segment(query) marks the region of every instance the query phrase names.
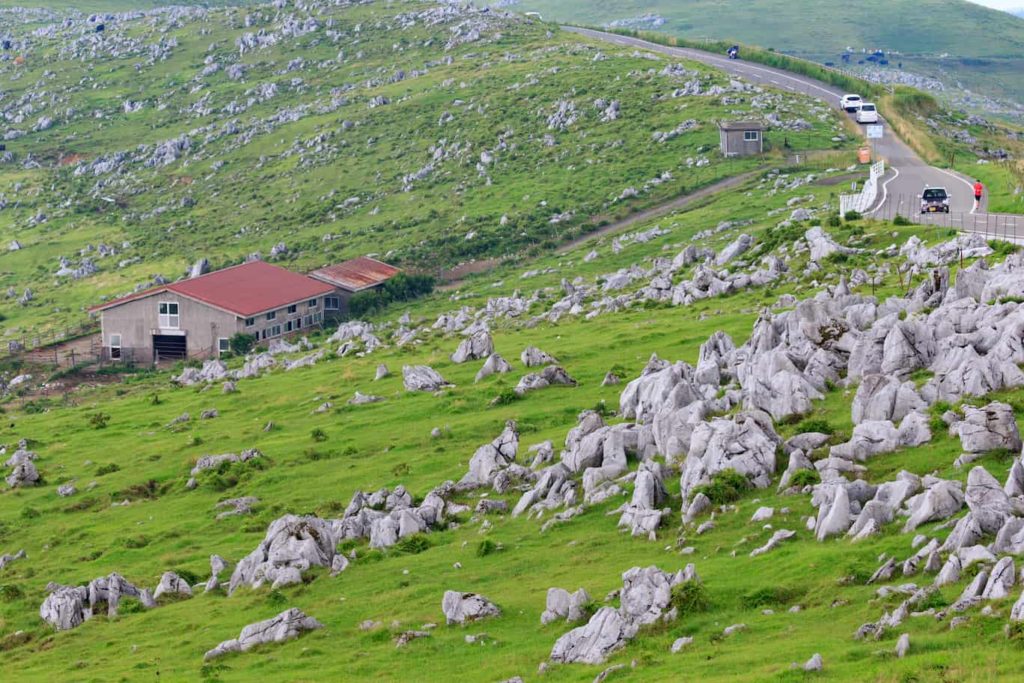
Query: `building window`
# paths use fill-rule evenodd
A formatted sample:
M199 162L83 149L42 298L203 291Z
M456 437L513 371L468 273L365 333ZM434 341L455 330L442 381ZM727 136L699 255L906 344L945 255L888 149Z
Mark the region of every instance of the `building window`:
M218 338L218 350L219 354L224 354L230 351L230 343L228 338Z
M269 336L274 337L281 335L281 325L275 325L270 328L270 332Z
M326 310L340 310L340 298L336 296L328 296L324 298L324 306Z
M313 323L313 317L312 315L308 315L303 318L303 323L305 327L310 327Z
M255 317L245 318L245 327L251 327L255 325Z
M111 334L109 338L109 346L110 358L113 360L120 359L122 350L122 334Z
M293 322L292 320L288 320L285 324L284 328L286 333L292 331L293 329Z
M760 137L760 131L744 131L744 142L752 142L759 141Z
M162 329L178 329L180 324L179 309L179 304L176 302L160 302L158 310L159 312L159 327Z
M287 307L287 313L290 314L295 314L297 311L297 305L291 305Z
M318 303L317 299L310 299L307 303L307 307L309 310L316 309L318 305Z
M276 311L265 314L267 315L266 316L266 320L270 321L275 320L276 316Z

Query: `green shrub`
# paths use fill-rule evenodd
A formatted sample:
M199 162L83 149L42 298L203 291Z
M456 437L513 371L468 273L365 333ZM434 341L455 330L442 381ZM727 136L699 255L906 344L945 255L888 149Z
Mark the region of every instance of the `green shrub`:
M384 283L380 289L355 293L349 300L348 305L350 318L361 318L378 311L391 303L407 301L426 295L433 291L435 281L433 277L428 275L399 273Z
M909 226L913 224L909 219L899 214L897 214L892 221L894 226Z
M423 534L417 534L405 537L393 546L394 551L405 554L417 554L423 552L431 547L431 541Z
M837 213L833 213L828 216L827 221L827 225L830 227L839 227L842 225L842 221L841 216Z
M518 400L522 397L517 393L510 386L501 390L501 392L491 401L491 405L496 406L501 406L508 405Z
M103 465L97 468L96 472L96 476L103 476L107 474L114 473L122 469L115 463L108 463L110 464Z
M89 415L88 422L93 429L102 429L106 427L110 419L110 415L100 412Z
M862 214L855 210L848 210L844 215L844 220L849 222L854 221L860 220L862 218Z
M835 429L828 421L820 418L810 418L800 422L797 426L797 433L806 433L810 432L821 433L830 435L834 433Z
M231 353L238 356L243 356L251 351L259 341L255 335L238 332L230 338L228 343Z
M18 586L14 584L4 584L0 586L0 601L7 602L11 602L19 599L24 596L24 591Z
M746 477L730 467L713 475L710 483L696 487L693 494L702 493L708 497L713 504L720 505L738 500L751 486Z
M318 442L322 442L327 441L328 437L325 431L318 427L311 430L311 437L314 441Z
M143 535L137 535L137 536L125 538L123 542L124 547L130 549L137 549L146 547L150 541Z
M711 606L710 594L704 584L698 580L692 579L678 584L671 589L671 603L677 610L680 616L708 611Z
M490 539L485 539L477 546L476 553L477 557L484 557L503 550L503 546L500 544L495 542Z
M801 597L806 591L800 588L780 586L771 586L757 589L744 595L741 600L744 609L752 610L772 606L783 606Z
M794 473L790 480L790 485L799 487L812 486L820 483L820 476L816 470L806 469L801 469Z
M843 252L834 252L827 257L826 260L828 263L836 265L845 263L849 261L849 255Z
M20 516L23 519L34 519L40 517L41 513L35 508L28 506L21 509Z

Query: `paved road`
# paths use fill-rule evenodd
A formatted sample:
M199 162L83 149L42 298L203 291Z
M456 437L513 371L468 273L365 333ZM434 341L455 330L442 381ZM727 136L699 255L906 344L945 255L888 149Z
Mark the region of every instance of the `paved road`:
M953 172L928 165L885 125L883 139L872 141L875 157L883 159L891 169L883 180L879 201L870 213L891 218L897 213L930 223L937 223L972 231L984 224L989 231L996 224L1004 231L1011 222L1024 240L1024 218L985 214L985 199L977 213L973 207L972 180ZM832 86L808 77L754 63L735 60L701 50L665 46L635 38L565 25L565 30L621 46L641 48L650 51L701 62L753 83L816 97L839 110L839 99L845 93ZM945 187L952 197L952 216L919 216L919 196L925 186Z

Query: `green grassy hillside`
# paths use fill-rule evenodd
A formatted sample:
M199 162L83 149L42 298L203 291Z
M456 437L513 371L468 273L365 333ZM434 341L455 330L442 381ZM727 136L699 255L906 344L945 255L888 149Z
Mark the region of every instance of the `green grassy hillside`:
M38 330L82 322L85 307L147 283L157 275L175 280L198 258L207 257L217 268L284 242L289 252L281 260L300 270L371 252L409 268L436 271L474 259L502 257L560 243L605 221L763 164L760 159L725 160L714 154L719 141L715 120L775 111L783 127L773 154L846 147L838 119L819 102L774 93L732 92L727 77L691 63L674 73L668 60L587 42L516 16L453 10L417 20L425 5L371 3L345 8L184 10L113 20L101 35L80 15L65 26L42 14L23 24L0 13L0 30L16 39L0 66L7 155L0 168L0 243L20 242L22 250L0 252L0 291L15 292L0 304L7 335L31 339ZM79 283L57 275L62 256L76 268L86 257L100 270ZM671 93L696 77L711 94L671 97ZM689 121L687 132L664 142L654 138ZM35 295L26 306L16 303L27 288ZM100 259L100 243L116 252Z
M45 484L0 494L0 550L28 552L0 573L0 626L4 635L0 673L24 680L254 680L503 680L518 674L526 680L589 681L606 666L624 663L621 680L658 681L684 676L710 680L804 680L789 667L820 651L825 661L823 680L988 680L1018 676L1017 642L1002 637L1003 618L974 617L957 632L931 617L911 618L912 655L893 660L894 633L879 642L855 642L853 631L898 603L863 584L883 554L908 555L910 538L893 525L869 540L815 542L801 520L813 512L807 495L777 496L772 489L743 494L734 512L716 515L716 528L699 537L679 522L678 476L667 477L673 512L654 542L616 530L618 496L542 533L542 520L462 513L448 529L425 534L420 542L376 552L357 542L351 567L335 578L314 570L300 586L204 594L141 612L127 599L118 618L96 617L70 632L54 633L36 615L49 580L72 585L116 571L138 585L152 587L166 569L205 581L211 553L236 561L255 547L270 522L286 513L339 516L355 491L404 485L418 498L445 479L460 479L475 448L496 436L507 418L519 421L522 461L527 446L550 438L558 446L582 409L617 405L622 386L603 387L600 380L610 368L631 380L652 355L696 362L699 344L718 329L745 340L760 310L788 293L808 297L837 272L887 264L889 259L865 255L830 260L829 273L815 275L803 256L790 260L794 280L681 307L653 305L587 319L576 317L530 327L511 321L495 329L495 348L518 366L511 380L495 377L473 384L478 362L455 366L447 357L460 338L434 333L412 348L386 348L366 357L328 358L312 367L238 382L238 393L168 386L168 374L141 375L126 384L7 405L0 441L29 440ZM613 270L674 253L700 230L726 218L754 220L746 229L769 250L792 242L805 226L780 234L774 218L794 198L813 208L833 201L834 185L815 182L765 195L775 176L759 179L699 209L658 220L662 236L614 250L611 236L521 266L542 273L523 280L521 268L505 267L471 281L458 291L459 305L479 307L524 285L543 293L535 314L546 310L563 276L596 283ZM541 678L536 672L568 624L537 625L548 587L585 588L598 604L631 566L655 565L672 572L694 561L710 596L709 609L645 631L604 666L550 665ZM295 605L326 627L291 642L203 663L203 653L241 628ZM963 479L965 471L952 468L960 442L937 432L932 444L871 459L866 477L873 482L889 481L899 469ZM580 386L548 388L495 408L487 405L521 374L517 353L531 343L556 356ZM850 390L834 389L808 414L778 426L784 436L825 424L838 442L850 433ZM466 627L444 626L440 597L448 589L480 592L501 606L503 616ZM253 447L266 454L261 467L230 467L202 476L196 490L187 489L188 471L198 456ZM413 363L429 363L456 385L436 395L404 392L398 369ZM893 226L856 222L831 228L837 239L873 250L891 243ZM774 527L797 529L797 538L761 558L747 555L773 532L748 521L755 508L775 506ZM258 496L253 515L216 520L216 502L245 495ZM447 297L436 296L410 309L413 326L453 307ZM396 635L426 625L430 636L397 650ZM881 298L903 290L893 270L874 289ZM1009 461L995 453L978 461L1002 479ZM382 396L378 405L343 406L355 391ZM735 229L697 242L718 250L735 235ZM671 642L686 634L696 641L680 654L669 654ZM373 382L376 364L385 362L396 376ZM59 499L53 489L73 481L80 493ZM933 604L952 602L963 585L944 589ZM929 229L917 232L930 244L950 237ZM194 419L174 429L165 426L185 411ZM723 628L744 623L748 630L723 639ZM216 407L221 416L200 422L198 412ZM324 415L312 411L326 400L337 406ZM995 602L996 615L1004 618L1010 601ZM96 412L110 416L107 425L97 429ZM455 498L475 506L479 492ZM468 644L464 636L482 634L484 644ZM946 534L930 524L923 533Z
M1024 19L961 0L926 0L922 2L873 0L851 4L834 0L798 3L775 0L756 2L699 0L684 2L666 2L659 0L636 0L596 2L525 0L515 7L541 12L546 20L604 24L617 21L631 23L648 14L664 19L658 27L649 21L639 21L636 28L651 28L693 39L702 38L736 40L819 61L839 62L840 54L848 48L886 51L893 66L900 61L906 70L941 79L950 86L1024 103Z

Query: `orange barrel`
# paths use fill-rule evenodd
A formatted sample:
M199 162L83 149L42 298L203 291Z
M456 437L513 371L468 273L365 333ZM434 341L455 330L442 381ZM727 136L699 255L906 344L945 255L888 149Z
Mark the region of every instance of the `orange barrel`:
M858 153L858 159L859 163L863 164L867 164L871 162L871 151L870 147L864 147L859 148Z

